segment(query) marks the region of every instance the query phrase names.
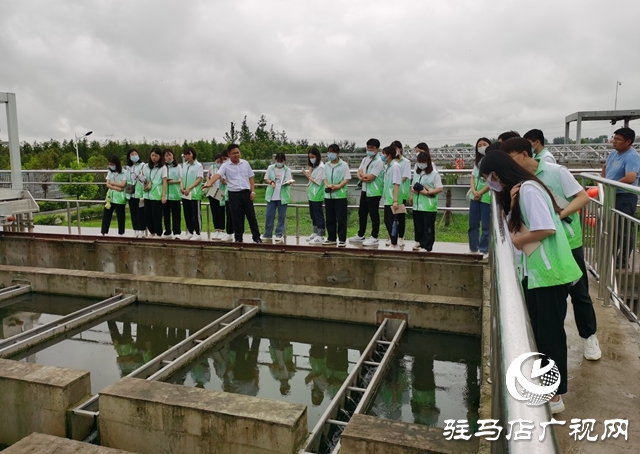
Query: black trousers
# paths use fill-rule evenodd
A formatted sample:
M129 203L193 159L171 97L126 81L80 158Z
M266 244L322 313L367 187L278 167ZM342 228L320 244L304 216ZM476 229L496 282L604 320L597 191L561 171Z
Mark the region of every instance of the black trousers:
M118 233L122 236L125 232L125 204L119 204L111 203L111 209L104 208L103 213L102 219L101 234L108 234L109 228L111 223L112 217L114 210L116 214L118 226Z
M398 238L404 238L405 233L406 229L406 213L396 214L396 218L398 222ZM407 201L403 199L400 203L406 206L407 205Z
M129 198L129 205L132 223L133 231L144 231L146 228L146 221L144 207L140 208L139 205L140 199L134 198Z
M527 277L522 284L524 289L525 297L530 320L536 342L538 352L547 356L555 362L561 375L560 384L556 394L566 394L568 374L567 367L567 352L566 333L564 327L564 321L567 310L567 298L569 291L569 284L527 290Z
M184 214L187 231L192 234L200 235L201 231L201 212L200 207L201 203L200 200L194 200L182 199L182 202L184 210Z
M230 206L228 202L223 206L221 206L220 201L212 197L208 197L210 205L214 227L215 230L224 230L226 222L226 234L233 234L232 221L230 211Z
M432 251L435 240L435 222L437 213L435 212L420 211L414 210L413 214L415 237L415 241L419 243L421 248L425 248L428 252Z
M323 202L308 201L310 217L312 221L312 225L316 228L324 232L325 228L325 218L323 210Z
M615 250L617 257L616 262L622 265L623 268L627 268L629 256L635 249L635 231L633 223L624 219L619 219L617 238ZM622 194L616 194L615 208L620 211L630 216L634 216L636 209L638 199L638 195L627 193Z
M337 239L342 242L346 242L347 232L347 211L348 201L345 197L344 199L325 199L326 217L326 227L328 235L328 240L333 241ZM336 228L336 223L337 225L337 231Z
M164 223L164 233L168 234L181 235L181 202L178 200L167 200L167 202L162 206Z
M242 190L244 191L233 192L229 192L229 200L234 236L236 242L242 242L243 240L245 217L248 221L253 240L257 242L260 240L260 234L258 224L256 219L254 205L250 198L250 190Z
M397 245L398 236L399 236L397 231L395 237L392 236L393 221L397 219L393 212L391 206L385 204L384 209L384 221L389 237L391 241L392 245Z
M153 200L145 199L144 204L144 209L146 220L146 224L148 229L151 234L162 235L162 202L159 200Z
M377 239L379 235L380 221L379 208L381 196L367 197L366 192L362 190L358 212L359 214L359 225L358 236L362 237L365 235L367 226L367 217L371 217L372 227L371 236Z
M592 300L589 293L589 285L588 276L585 264L583 247L572 249L572 254L576 262L580 268L583 274L577 283L569 288L569 294L571 298L576 325L580 336L585 339L596 333L597 329L597 322Z

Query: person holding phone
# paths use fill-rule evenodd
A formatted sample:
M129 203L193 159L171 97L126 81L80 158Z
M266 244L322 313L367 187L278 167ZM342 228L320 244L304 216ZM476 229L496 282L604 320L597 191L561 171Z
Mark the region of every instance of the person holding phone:
M429 149L426 143L419 143L415 148L417 153L418 151L416 169L412 179L410 193L409 202L413 207L413 217L415 237L415 244L413 250L421 252L431 252L435 241L435 224L438 206L438 194L443 191L443 187L440 175L434 168L432 162Z
M265 194L265 200L267 201L265 230L261 240L271 242L276 210L278 214L278 220L275 233L274 243L279 243L284 241L286 213L288 203L290 203L290 197L291 185L293 182L291 171L286 165L286 155L281 152L276 154L275 159L276 162L268 167L264 181L268 184Z

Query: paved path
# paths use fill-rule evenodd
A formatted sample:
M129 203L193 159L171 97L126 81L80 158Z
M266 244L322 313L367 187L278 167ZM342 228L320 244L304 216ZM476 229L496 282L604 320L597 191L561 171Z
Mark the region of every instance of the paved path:
M640 330L637 324L629 321L614 307L602 307L602 300L597 299L597 282L590 276L591 295L594 303L598 324L597 334L602 352L602 358L598 361L588 361L583 358L583 340L579 337L574 321L572 307L570 302L565 325L568 338L569 356L569 371L568 392L564 397L566 410L562 413L555 415L555 420L567 420L566 424L557 430L558 437L564 453L579 454L640 453ZM585 419L592 418L596 420L595 433L600 436L603 432L605 419L629 419L628 442L622 438L593 441L587 441L586 437L581 441L575 441L570 435L571 430L569 426L573 418Z

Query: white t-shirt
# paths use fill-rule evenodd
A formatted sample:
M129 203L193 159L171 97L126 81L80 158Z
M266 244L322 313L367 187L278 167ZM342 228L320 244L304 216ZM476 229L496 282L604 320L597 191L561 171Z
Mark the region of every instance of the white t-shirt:
M549 230L555 230L555 225L545 198L541 191L537 188L531 185L526 185L520 189L520 197L524 204L530 225L528 231ZM514 248L514 256L517 264L521 264L523 271L523 276L528 276L526 264L526 260L522 260L522 256L523 252Z
M276 184L271 199L273 201L277 201L281 200L280 194L285 172L284 168L275 167L274 170L275 176L275 180Z
M376 177L383 171L385 164L379 157L380 153L378 152L373 158L367 157L363 158L360 165L358 169L362 169L365 175L370 174L376 176ZM362 181L362 191L366 191L367 182Z
M254 173L250 165L246 160L241 159L237 164L233 164L230 159L224 163L216 173L227 180L227 188L229 192L238 192L244 190L250 190L250 184L249 180L254 177Z
M561 166L560 175L562 189L565 197L569 197L574 196L583 190L583 188L578 182L575 178L565 166ZM561 194L558 195L562 196Z

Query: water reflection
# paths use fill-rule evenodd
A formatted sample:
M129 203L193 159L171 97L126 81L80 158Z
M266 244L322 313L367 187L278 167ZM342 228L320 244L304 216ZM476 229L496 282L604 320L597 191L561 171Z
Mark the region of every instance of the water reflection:
M301 403L307 406L309 428L315 424L341 386L375 331L375 327L350 324L314 321L276 317L262 316L251 322L232 338L208 351L195 361L171 377L168 381L207 389L282 400L293 403Z
M444 427L444 419L468 419L472 428L477 428L479 397L480 393L478 378L479 372L480 340L472 337L416 331L412 330L407 333L405 338L399 347L374 399L368 414L384 418L432 426Z

